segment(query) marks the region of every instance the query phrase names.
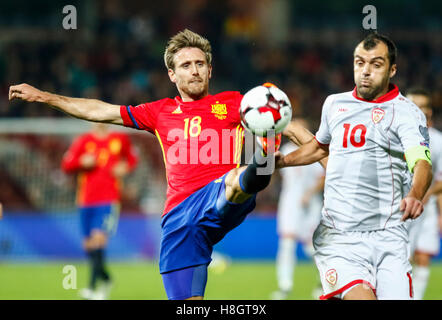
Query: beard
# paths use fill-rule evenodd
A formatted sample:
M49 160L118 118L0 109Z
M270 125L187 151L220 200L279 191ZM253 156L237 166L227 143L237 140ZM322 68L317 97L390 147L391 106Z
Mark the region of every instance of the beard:
M365 87L359 86L357 90L358 90L358 94L365 100L372 101L370 100L374 100L377 95L382 91L382 87L381 86L373 87Z
M357 88L357 92L360 96L362 99L371 101L375 99L387 88L387 92L388 90L388 77L385 77L378 85L371 83L370 86L364 86L361 84L363 80L361 80L356 84Z
M185 85L181 86L181 90L187 95L195 100L197 100L207 95L208 91L208 82L203 81L205 80L199 79L202 81L199 81L187 83Z

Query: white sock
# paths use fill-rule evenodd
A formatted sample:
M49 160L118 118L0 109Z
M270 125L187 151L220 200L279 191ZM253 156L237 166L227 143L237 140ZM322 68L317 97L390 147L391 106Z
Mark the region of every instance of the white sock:
M417 300L422 300L424 296L425 292L427 286L430 273L430 271L429 267L415 266L413 268L413 281L414 299Z
M276 262L277 279L279 288L282 291L290 292L293 286L293 278L294 268L296 263L295 248L296 247L294 239L290 238L280 238L279 240L277 257Z

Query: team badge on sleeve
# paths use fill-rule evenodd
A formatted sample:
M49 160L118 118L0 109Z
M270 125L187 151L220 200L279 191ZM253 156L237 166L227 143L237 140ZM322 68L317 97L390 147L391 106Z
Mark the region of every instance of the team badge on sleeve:
M327 282L331 284L332 286L336 285L337 281L337 273L335 269L329 269L325 274L325 278Z
M379 108L374 108L372 112L372 119L375 124L379 123L384 117L385 113L385 111L383 109Z

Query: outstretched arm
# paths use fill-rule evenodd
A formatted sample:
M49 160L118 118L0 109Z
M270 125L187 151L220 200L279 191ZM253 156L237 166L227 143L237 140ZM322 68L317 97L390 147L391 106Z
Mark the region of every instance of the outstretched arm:
M307 165L321 160L328 156L328 149L320 145L315 139L311 139L310 142L303 145L298 149L290 153L285 156L281 156L277 158L276 167L279 168L291 166L296 166Z
M123 121L120 114L120 106L111 104L95 99L75 98L58 95L40 90L27 84L12 85L9 87L9 100L20 99L29 102L38 102L47 104L58 110L62 111L74 117L90 121L111 123L114 124L123 125Z
M296 121L291 121L284 130L283 133L286 136L294 143L299 147L308 143L314 140L314 136L309 130L302 126L302 124ZM328 156L319 161L323 168L326 168L328 160Z

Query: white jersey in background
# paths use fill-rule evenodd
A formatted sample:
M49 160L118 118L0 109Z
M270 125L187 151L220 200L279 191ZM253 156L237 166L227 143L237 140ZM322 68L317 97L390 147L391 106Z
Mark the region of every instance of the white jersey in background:
M324 179L325 171L319 163L314 163L310 165L295 167L288 167L282 168L279 172L282 179L281 191L278 204L277 217L277 231L279 239L276 260L276 270L278 290L271 294L271 299L286 299L292 290L294 283L294 275L297 262L296 249L299 241L304 244L304 252L309 256L313 256L313 246L312 241L313 233L320 221L323 198L323 190L319 191L315 190ZM290 142L283 145L280 150L285 156L299 148ZM319 294L315 293L315 297Z
M439 253L440 245L438 218L438 210L436 196L432 195L426 204L424 211L420 217L415 220L410 221L410 238L411 252L417 251L426 253L432 255L436 255ZM429 129L430 141L430 148L432 160L433 183L438 181L442 181L442 133L434 128L430 127Z
M315 186L320 178L326 173L319 163L314 163L306 166L290 167L283 168L279 171L282 178L282 184L277 213L277 231L279 236L286 235L294 236L299 240L307 243L311 242L312 235L320 220L323 197L321 193L313 196L307 206L304 207L301 202L304 194ZM285 155L299 148L292 143L285 143L280 150Z
M402 214L399 210L401 201L409 191L411 181L404 154L407 149L429 143L428 130L426 126L426 118L420 109L408 99L401 95L396 87L377 101L369 102L357 97L355 91L331 95L326 100L323 107L320 126L315 139L321 144L329 145L329 157L325 185L323 210L321 223L329 227L341 230L358 231L378 230L401 224Z

